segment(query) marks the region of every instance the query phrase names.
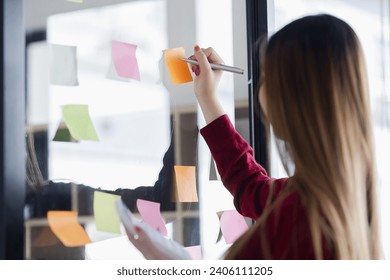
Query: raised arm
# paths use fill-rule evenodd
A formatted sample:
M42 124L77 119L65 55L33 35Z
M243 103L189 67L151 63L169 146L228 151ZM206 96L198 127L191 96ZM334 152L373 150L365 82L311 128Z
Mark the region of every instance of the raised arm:
M207 124L200 132L208 145L215 161L223 183L234 197L234 203L238 211L243 215L255 219L262 213L268 197L272 180L267 174L266 170L260 165L256 161L253 156L253 151L249 144L240 136L231 123L224 111L218 99L216 90L221 76L221 71L211 69L209 62L214 63L224 63L218 55L212 48L201 49L195 45L195 52L193 56L199 63L199 67L192 66L192 69L196 76L194 80L194 90ZM274 196L277 196L284 185L284 180L275 180Z
M199 66L192 65L192 69L196 76L194 80L194 89L196 97L198 101L207 124L211 123L211 122L224 114L224 111L217 97L217 88L222 74L222 70L212 70L209 63L215 63L219 64L224 62L215 51L211 48L204 49L200 49L197 44L194 48L194 53L193 57L199 62Z

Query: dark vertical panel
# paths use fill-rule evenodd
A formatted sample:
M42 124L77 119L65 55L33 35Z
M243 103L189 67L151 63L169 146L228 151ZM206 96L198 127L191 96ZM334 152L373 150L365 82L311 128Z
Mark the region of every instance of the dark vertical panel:
M25 40L23 8L23 0L2 0L0 6L0 13L2 25L1 29L1 72L0 79L1 91L0 104L1 108L0 123L0 143L1 147L0 156L0 259L23 259L24 255L24 225L23 212L25 196L25 106L24 52Z
M42 130L34 131L32 136L34 141L35 155L37 159L39 167L43 177L46 181L48 178L48 164L49 152L48 133L47 128L42 128ZM27 95L29 94L27 85L28 81L28 75L27 71L28 67L28 59L27 55L29 46L34 43L46 41L47 35L45 30L34 30L36 31L27 32L25 41L26 45L25 50L25 63L26 61L25 70L25 74L26 80L25 87L26 109L29 107Z
M247 35L248 57L248 78L249 96L250 144L254 148L255 158L268 172L269 168L269 164L267 142L267 132L262 122L258 108L259 104L258 95L258 90L260 79L259 55L258 44L260 38L266 36L268 28L267 7L267 0L246 0L247 24Z

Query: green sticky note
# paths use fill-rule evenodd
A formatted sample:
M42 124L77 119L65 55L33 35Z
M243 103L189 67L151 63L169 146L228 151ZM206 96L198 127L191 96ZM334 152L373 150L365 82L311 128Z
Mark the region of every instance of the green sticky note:
M94 127L91 119L88 112L88 105L66 105L62 107L63 111L63 119L68 128L70 132L71 136L77 140L92 140L97 141L99 140Z
M78 142L77 140L72 137L69 130L66 126L64 127L60 126L62 125L60 124L53 139L53 141L68 142Z
M95 191L94 194L94 200L93 204L94 210L94 217L97 230L112 233L116 233L121 234L120 223L120 219L116 209L115 201L122 198L118 195L115 195L103 192Z

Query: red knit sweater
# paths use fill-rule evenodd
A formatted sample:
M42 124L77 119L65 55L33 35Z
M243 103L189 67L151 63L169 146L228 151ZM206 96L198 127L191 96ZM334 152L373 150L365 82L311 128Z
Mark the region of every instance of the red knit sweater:
M271 179L264 168L254 160L252 147L240 136L231 123L227 115L223 115L209 124L200 131L209 147L215 161L223 183L233 196L235 206L242 215L256 220L261 215L270 192L270 182L274 181L273 200L277 198L285 187L288 179ZM266 240L272 259L315 259L306 212L297 193L289 193L271 213L265 225ZM261 243L260 235L254 234L237 259L266 259Z

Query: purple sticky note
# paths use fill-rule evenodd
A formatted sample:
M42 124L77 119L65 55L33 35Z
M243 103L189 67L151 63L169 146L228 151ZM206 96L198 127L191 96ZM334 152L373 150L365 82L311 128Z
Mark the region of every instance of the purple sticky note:
M157 203L140 199L137 199L137 207L143 221L147 224L161 233L162 235L167 236L168 234L165 224L160 212L160 203Z
M235 210L227 210L229 211L224 211L222 215L220 220L221 228L222 233L227 244L231 244L232 243L245 232L248 228L248 226L243 216L242 216Z
M140 79L140 75L137 61L136 56L136 50L137 46L135 45L117 41L112 41L112 59L118 76L122 77L135 79L139 81Z
M185 248L190 255L193 260L202 260L202 256L201 247L202 246L199 245L195 246L185 247Z

